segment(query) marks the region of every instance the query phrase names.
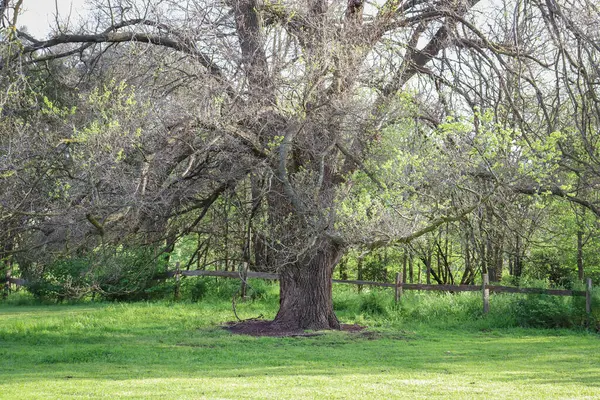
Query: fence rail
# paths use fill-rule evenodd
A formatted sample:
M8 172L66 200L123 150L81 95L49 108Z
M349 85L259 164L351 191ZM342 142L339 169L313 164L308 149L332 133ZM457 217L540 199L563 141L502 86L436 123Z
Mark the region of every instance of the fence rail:
M482 286L476 285L433 285L429 284L391 283L360 280L341 280L333 279L332 283L370 286L394 288L399 285L405 290L430 291L442 291L455 292L478 291L482 291ZM559 289L524 288L492 285L487 284L486 287L490 292L503 293L544 294L558 296L586 296L586 291L563 290ZM241 277L240 273L229 271L187 270L178 271L170 271L165 275L168 277L175 277L178 273L182 276L207 276L237 278ZM269 273L255 272L248 271L246 277L260 279L279 280L278 274Z
M586 313L591 316L591 303L592 283L590 277L586 281L586 290L582 291L555 289L527 288L522 288L493 285L489 285L487 274L483 274L483 285L442 285L420 284L411 284L403 283L401 274L397 272L395 283L391 283L359 280L342 280L332 279L333 283L395 288L395 301L399 301L404 290L431 291L462 292L472 291L473 292L481 291L483 298L483 309L486 314L489 312L489 292L500 293L537 294L557 296L578 296L586 298ZM167 273L165 277L196 276L210 276L236 278L242 278L242 274L238 272L227 271L187 270L175 270ZM271 273L253 272L247 271L246 278L252 278L278 280L278 275Z
M586 290L582 291L553 289L529 288L522 288L492 285L488 285L487 274L483 275L484 284L480 285L440 285L422 284L402 283L402 275L397 273L395 283L380 282L359 280L342 280L332 279L333 283L395 288L395 301L399 301L404 290L429 291L462 292L474 292L478 291L482 292L483 299L484 313L489 312L489 293L508 293L531 294L542 294L556 296L580 296L586 298L586 313L591 314L592 282L589 277L586 281ZM174 270L162 275L164 278L175 277L178 283L181 276L206 276L236 278L240 279L242 276L240 272L226 271L190 270ZM279 279L278 274L248 271L244 274L248 278L275 280ZM25 279L9 277L5 282L19 286L26 286L27 282Z

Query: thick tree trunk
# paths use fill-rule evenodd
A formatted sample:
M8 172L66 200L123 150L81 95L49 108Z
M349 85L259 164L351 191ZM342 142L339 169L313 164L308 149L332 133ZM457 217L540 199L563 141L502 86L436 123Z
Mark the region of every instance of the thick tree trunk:
M291 330L302 329L320 330L327 329L340 329L340 325L334 313L332 294L332 275L335 267L344 251L326 239L321 239L321 243L317 243L312 250L305 255L296 263L280 268L280 309L272 324Z

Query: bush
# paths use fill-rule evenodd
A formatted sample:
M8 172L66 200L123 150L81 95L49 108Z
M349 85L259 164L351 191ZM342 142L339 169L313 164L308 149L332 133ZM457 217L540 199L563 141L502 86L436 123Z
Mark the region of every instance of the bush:
M189 285L190 287L189 293L191 301L197 302L203 299L206 295L208 291L209 286L206 279L199 277L194 282Z
M540 295L529 295L524 298L517 300L515 307L515 313L518 324L524 327L549 328L570 328L576 325L577 317L573 309L573 303L570 298L556 296Z
M161 283L155 278L160 274L165 272L165 263L159 259L156 259L152 250L143 248L121 248L108 256L94 252L83 256L57 259L51 264L44 266L36 265L23 270L23 277L30 282L28 289L38 300L52 300L57 301L82 299L86 297L98 297L103 300L144 300L163 297L172 286L171 282Z
M44 268L28 269L24 271L24 277L29 282L28 289L38 300L55 300L59 301L66 300L79 299L91 293L93 285L93 278L90 273L89 260L82 258L70 258L68 259L59 259Z
M547 280L549 284L555 287L563 287L570 290L576 280L575 270L564 260L564 255L557 250L544 249L542 250L534 251L528 259L526 263L526 276L536 280ZM521 283L524 287L523 282Z
M18 290L20 291L11 292L6 299L2 300L4 304L16 306L29 306L34 305L39 303L35 297L29 292L24 290Z
M164 298L166 294L173 294L174 280L160 281L157 277L166 272L167 265L163 257L156 257L153 248L131 248L129 249L121 249L112 256L105 260L96 273L96 283L100 288L100 294L103 299L113 301L113 300L132 301Z

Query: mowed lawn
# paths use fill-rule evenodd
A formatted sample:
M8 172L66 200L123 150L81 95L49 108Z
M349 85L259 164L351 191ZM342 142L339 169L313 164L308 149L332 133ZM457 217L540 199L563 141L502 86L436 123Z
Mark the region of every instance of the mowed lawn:
M141 303L62 306L0 306L0 399L138 398L143 399L187 399L220 398L243 399L426 398L474 399L478 398L563 399L600 399L600 335L567 330L442 328L425 325L373 322L375 326L360 334L333 332L311 337L261 338L233 335L219 327L221 323L233 319L230 303L203 302L196 304ZM244 304L239 307L243 318L262 314L272 318L274 305ZM344 322L354 322L351 316L342 315Z

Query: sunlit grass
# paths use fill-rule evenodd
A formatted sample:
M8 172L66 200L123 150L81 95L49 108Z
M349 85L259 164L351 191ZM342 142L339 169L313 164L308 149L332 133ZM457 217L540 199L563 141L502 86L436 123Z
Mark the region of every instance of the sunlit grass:
M230 303L223 300L193 304L147 303L123 304L88 304L72 306L0 306L0 398L14 399L83 398L175 398L179 399L216 398L292 399L303 398L600 398L600 337L581 331L510 328L482 328L477 325L448 329L422 322L413 324L390 315L372 317L349 309L339 312L345 323L360 321L371 326L369 335L332 332L315 337L293 338L259 338L233 335L220 328L221 323L234 319ZM271 319L276 309L276 302L239 303L238 312L243 319L261 315Z

